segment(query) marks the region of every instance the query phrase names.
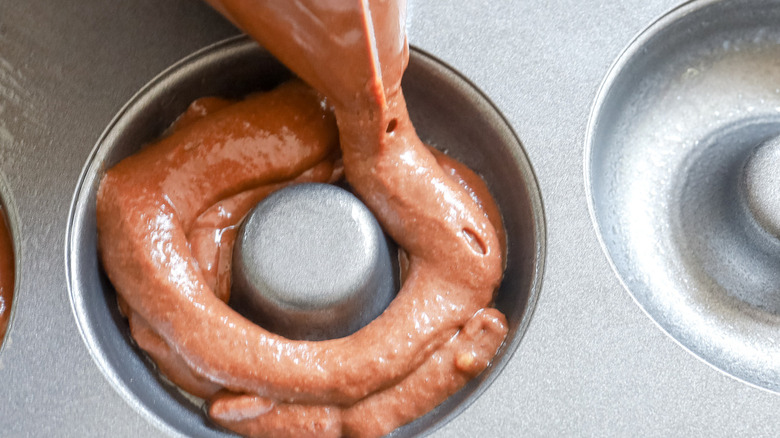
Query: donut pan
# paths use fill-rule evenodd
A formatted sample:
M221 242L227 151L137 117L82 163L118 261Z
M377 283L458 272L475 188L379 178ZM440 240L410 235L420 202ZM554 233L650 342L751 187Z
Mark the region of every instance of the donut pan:
M515 241L510 244L510 271L498 302L512 321L511 337L489 371L432 414L397 432L397 436L461 437L466 436L776 436L780 426L780 216L777 192L780 158L780 0L691 1L658 0L525 2L427 2L409 1L408 39L415 49L407 79L412 113L424 138L434 143L473 138L480 150L459 146L450 151L483 173L496 194ZM0 351L0 436L231 436L207 424L195 404L161 380L129 340L94 258L94 220L89 213L97 179L104 168L139 146L120 143L127 136L146 141L161 131L194 89L226 94L243 92L253 79L221 90L208 80L243 54L263 52L237 36L238 31L201 2L188 0L0 1L0 196L12 229L17 258L17 290L7 337ZM271 82L288 74L276 64Z

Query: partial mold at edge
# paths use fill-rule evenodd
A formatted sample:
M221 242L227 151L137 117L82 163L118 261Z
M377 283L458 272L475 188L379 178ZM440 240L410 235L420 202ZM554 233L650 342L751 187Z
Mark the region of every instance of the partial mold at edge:
M0 174L0 220L2 224L0 228L3 252L10 252L10 264L4 254L0 254L4 258L0 261L0 265L5 272L0 272L2 282L6 285L3 292L6 296L10 293L10 299L4 299L3 312L5 321L0 329L0 355L6 346L12 326L16 309L16 304L19 287L18 286L20 278L19 247L18 241L19 235L19 220L12 197L4 178ZM6 283L10 276L10 288Z
M665 15L640 34L616 61L600 89L589 122L585 158L585 175L591 213L603 248L624 286L654 321L684 347L713 366L738 379L772 391L780 391L780 295L780 246L763 230L747 203L743 172L755 150L780 134L780 2L767 0L709 1L691 1Z

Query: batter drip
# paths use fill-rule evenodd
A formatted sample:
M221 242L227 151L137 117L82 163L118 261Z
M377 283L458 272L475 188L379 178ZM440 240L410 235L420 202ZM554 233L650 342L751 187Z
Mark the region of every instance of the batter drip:
M401 5L394 1L354 1L245 2L232 0L212 3L251 34L307 82L322 92L328 101L298 81L235 103L212 98L196 102L169 136L126 159L107 172L99 188L97 210L100 254L106 271L117 290L134 338L157 362L162 372L184 389L209 400L209 415L219 424L247 436L381 436L431 410L487 367L507 333L503 314L489 307L502 275L503 233L497 208L480 178L458 162L430 151L415 135L399 85L408 60ZM339 144L347 180L409 259L402 290L382 315L361 330L345 338L316 342L287 340L249 322L225 304L229 295L229 266L236 225L254 204L278 187L303 181L328 182L340 176Z

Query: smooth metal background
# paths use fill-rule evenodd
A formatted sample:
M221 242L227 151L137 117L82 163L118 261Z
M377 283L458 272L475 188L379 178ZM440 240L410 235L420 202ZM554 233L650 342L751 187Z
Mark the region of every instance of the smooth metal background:
M466 412L438 431L436 437L493 436L670 436L775 436L780 428L780 396L740 383L698 360L657 328L621 287L600 248L588 212L583 176L583 146L589 111L598 88L611 63L638 32L679 2L664 0L502 2L476 1L410 2L409 40L464 73L494 101L516 130L536 171L545 205L547 224L547 259L542 293L530 326L518 350L497 381ZM0 434L4 436L157 436L162 434L123 401L99 372L79 334L68 298L63 257L67 215L79 173L101 132L121 106L153 76L189 53L237 32L204 4L191 0L86 0L79 2L44 0L0 0L0 170L8 183L9 201L18 214L16 237L22 266L12 323L0 356Z

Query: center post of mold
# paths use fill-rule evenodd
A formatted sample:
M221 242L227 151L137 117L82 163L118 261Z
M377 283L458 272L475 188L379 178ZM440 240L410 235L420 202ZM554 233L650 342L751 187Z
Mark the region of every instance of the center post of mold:
M744 176L745 192L748 208L760 226L777 239L780 239L780 135L762 144L754 151L747 163Z
M295 339L320 340L344 337L358 330L382 313L396 293L396 272L386 239L378 223L366 206L348 191L329 184L300 184L276 192L260 203L249 213L241 228L234 250L232 307L258 324L278 334Z

